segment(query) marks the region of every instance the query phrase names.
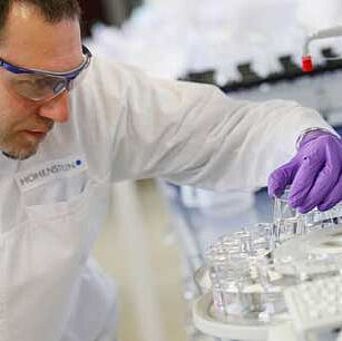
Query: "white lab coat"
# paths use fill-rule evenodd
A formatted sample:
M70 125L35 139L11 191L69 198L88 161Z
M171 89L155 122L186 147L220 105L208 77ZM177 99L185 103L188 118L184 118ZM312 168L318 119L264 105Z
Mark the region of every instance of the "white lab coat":
M72 114L68 123L56 126L44 142L35 156L23 161L12 160L0 155L0 232L0 341L85 341L106 340L114 324L115 291L112 283L98 268L89 255L106 213L111 183L126 179L135 179L158 176L177 183L183 183L221 190L236 188L254 188L265 184L269 172L294 154L296 139L301 132L310 127L330 128L317 113L291 102L273 101L258 104L231 100L214 87L162 80L152 80L139 71L104 60L95 59L86 79L71 95Z

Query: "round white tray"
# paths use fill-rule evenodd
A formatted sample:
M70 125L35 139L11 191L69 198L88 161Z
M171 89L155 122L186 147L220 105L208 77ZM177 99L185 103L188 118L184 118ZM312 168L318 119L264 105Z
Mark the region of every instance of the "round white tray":
M306 260L310 254L323 255L342 255L342 227L340 224L334 228L325 229L316 231L303 236L296 237L285 242L273 251L274 258L276 263L276 269L281 273L287 275L294 275L295 269L292 264L297 260ZM282 260L286 260L288 258L292 259L290 263L286 265ZM331 270L323 268L320 272L331 271ZM311 271L317 272L320 266L318 263L318 267Z
M193 318L194 324L202 333L216 337L237 340L267 340L270 328L276 325L280 325L289 321L284 315L279 316L270 323L262 323L256 320L246 319L235 324L218 321L211 312L212 308L212 301L211 294L207 293L196 300L193 305Z

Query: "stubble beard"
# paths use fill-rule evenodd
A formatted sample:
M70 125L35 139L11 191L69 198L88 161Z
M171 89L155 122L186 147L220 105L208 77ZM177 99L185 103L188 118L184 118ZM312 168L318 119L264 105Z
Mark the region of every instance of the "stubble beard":
M4 155L12 159L20 160L24 160L29 158L33 156L37 153L40 144L43 140L38 140L34 141L27 139L26 136L21 136L21 133L19 132L11 134L0 131L0 149ZM53 123L52 121L48 125L50 131L53 127Z
M32 156L35 155L38 149L39 145L39 143L29 143L29 141L28 140L25 144L16 140L20 137L18 136L14 137L16 138L5 140L7 139L1 139L1 136L0 139L0 148L5 156L6 156L12 159L23 160L27 159Z

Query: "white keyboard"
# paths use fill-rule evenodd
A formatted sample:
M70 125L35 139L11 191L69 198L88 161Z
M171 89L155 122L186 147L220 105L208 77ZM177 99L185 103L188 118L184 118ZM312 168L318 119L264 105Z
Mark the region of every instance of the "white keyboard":
M285 300L290 314L293 320L294 326L300 334L304 335L308 332L316 332L328 330L340 327L342 326L342 275L318 280L310 282L306 282L299 285L288 288L284 291Z

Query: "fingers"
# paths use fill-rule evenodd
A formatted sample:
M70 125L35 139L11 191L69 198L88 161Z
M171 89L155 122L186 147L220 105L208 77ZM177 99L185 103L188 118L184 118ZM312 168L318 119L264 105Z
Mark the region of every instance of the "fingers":
M305 205L305 200L314 184L317 178L324 167L325 163L325 159L317 159L313 157L306 157L302 159L301 165L296 174L291 187L289 198L289 203L292 207L296 208L301 207Z
M284 191L287 185L291 185L290 194L288 200L289 205L296 209L300 212L305 214L317 206L320 210L328 210L342 200L342 164L341 141L331 136L321 138L321 139L314 144L308 144L303 147L297 155L287 164L274 171L269 178L269 194L272 196L280 196Z
M270 197L274 197L274 196L278 197L282 195L286 187L291 184L293 180L298 169L298 165L295 161L291 160L290 162L280 167L273 172L270 176L268 180L268 192Z
M310 157L303 159L303 164L296 176L292 187L293 193L290 193L289 203L301 213L307 213L317 206L322 203L323 199L330 193L338 181L341 175L342 163L339 155L339 151L333 148L330 150L326 150L324 159L321 157L317 158L314 154ZM297 183L297 177L298 179L298 186Z
M318 175L316 179L314 184L302 203L301 206L297 206L300 213L306 213L310 211L320 204L321 204L323 199L327 197L339 180L340 174L340 168L338 164L335 168L330 165L325 165L324 167Z
M331 191L318 206L317 206L320 211L324 211L328 210L332 208L342 200L342 177L341 175L334 187Z

